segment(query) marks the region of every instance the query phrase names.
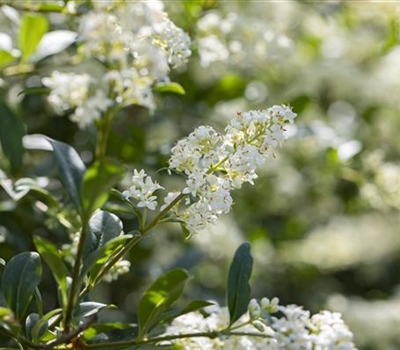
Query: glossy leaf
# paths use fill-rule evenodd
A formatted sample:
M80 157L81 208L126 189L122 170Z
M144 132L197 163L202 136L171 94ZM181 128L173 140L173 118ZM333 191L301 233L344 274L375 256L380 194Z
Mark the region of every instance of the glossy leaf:
M19 117L14 113L11 110L6 104L0 102L0 139L2 151L4 155L8 162L10 169L11 173L15 174L20 168L22 164L22 159L24 151L22 141L23 136L25 132L23 123Z
M91 277L88 282L88 284L95 278L100 270L113 254L123 248L124 242L132 237L132 235L123 235L110 240L104 245L90 254L84 262L81 272L80 278L83 281L86 275L90 272Z
M38 251L50 269L57 283L59 292L60 292L62 305L66 306L67 302L67 282L68 270L63 261L60 253L56 247L49 241L43 238L39 237L35 237L34 242Z
M8 307L13 310L18 320L21 320L24 316L35 291L41 279L42 267L39 254L35 252L24 252L15 256L9 261L4 270L2 278L2 283L5 300Z
M51 143L53 149L54 159L55 159L59 172L60 178L62 182L72 199L79 208L81 204L80 190L85 170L85 166L82 160L74 148L64 143L50 139L47 140Z
M191 312L196 311L205 307L209 306L214 305L214 303L202 300L195 300L190 302L189 302L185 307L180 310L174 311L165 315L162 319L162 323L168 323L174 319L182 315L184 315Z
M48 26L48 21L46 17L40 15L25 13L22 20L19 36L19 44L22 54L22 62L27 62L29 58L35 51L44 34L47 32Z
M175 82L160 82L162 83L157 83L154 88L154 91L159 92L168 92L183 95L185 94L185 91L183 87L179 84Z
M189 277L186 271L182 269L174 269L159 277L143 294L140 300L137 313L138 313L138 320L140 329L139 333L139 337L145 336L151 328L155 326L162 318L163 313L169 309L179 298L183 292Z
M59 53L63 51L77 40L77 33L72 31L66 30L57 30L45 34L41 40L35 52L31 57L32 61L38 61L46 57Z
M84 250L84 259L91 253L97 249L105 245L108 241L121 235L123 231L122 221L115 215L105 211L97 211L89 221L89 233L86 240Z
M42 333L42 329L46 329L49 322L52 318L61 314L62 310L58 308L50 311L44 315L39 319L37 321L33 327L31 333L32 339L39 340L45 335L43 334Z
M82 186L82 200L85 216L86 214L89 218L93 212L100 207L107 201L110 189L120 181L124 176L126 172L124 168L116 164L109 162L96 162L87 170L84 176Z
M113 322L115 323L99 323L93 324L83 332L83 337L86 341L100 334L113 331L116 330L125 330L131 328L133 328L137 325L133 324L129 324L117 322Z
M34 334L33 329L34 331L35 327L38 323L40 319L40 317L37 313L33 313L28 315L25 322L25 331L31 341L35 341L41 338L47 330L48 324L49 323L45 322L38 327L36 327L36 328L40 328L38 332Z
M230 267L228 278L227 291L227 301L230 317L230 325L231 325L246 312L250 301L251 290L249 282L252 271L253 259L250 252L250 243L244 243L237 249Z
M79 304L80 316L83 317L89 317L98 313L102 310L106 308L111 308L115 309L117 308L115 305L96 302L83 302Z

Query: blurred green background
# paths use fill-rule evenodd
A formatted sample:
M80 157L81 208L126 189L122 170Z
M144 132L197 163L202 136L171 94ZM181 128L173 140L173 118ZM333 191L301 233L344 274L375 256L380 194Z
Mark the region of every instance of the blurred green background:
M400 6L397 2L347 1L253 1L209 1L164 2L171 19L189 33L193 42L193 54L186 67L171 77L186 89L186 95L159 94L157 111L152 116L143 108L133 106L124 110L114 123L107 154L131 168L144 168L169 189L179 186L179 179L157 170L167 165L170 148L196 126L210 124L221 130L237 111L266 108L274 104L290 104L298 115L295 125L288 129L292 136L260 172L255 186L247 185L233 193L235 204L232 212L222 217L217 224L185 242L178 227L172 224L161 226L130 253L131 271L111 284L101 284L92 297L117 304L120 309L104 316L120 320L131 320L140 294L148 284L161 273L175 266L187 268L194 277L190 284L188 296L223 301L228 266L235 250L242 241L251 241L256 268L252 280L254 297L279 297L283 304L297 303L315 312L325 308L341 312L354 333L357 346L363 350L394 350L400 348L400 136ZM15 109L26 127L26 134L40 133L71 144L78 149L86 162L91 162L95 136L94 129L81 130L66 117L54 116L42 95L19 95L21 89L31 86L65 61L73 49L41 61L34 73L21 76L0 75L0 97ZM17 203L13 202L4 189L0 189L0 256L6 260L17 252L32 249L32 235L42 235L60 244L68 242L68 229L58 221L53 208L43 208L37 195L26 196ZM59 182L47 180L57 174L47 153L28 150L24 156L24 165L17 177L40 177L46 186L59 194L60 201L67 200ZM48 272L42 284L49 309L56 304L55 285ZM10 18L0 9L0 31L13 34ZM59 15L49 15L53 28L73 27L76 23L68 23ZM102 74L95 64L72 68ZM125 231L135 227L135 222L125 217ZM69 209L66 205L62 215L68 218ZM0 169L6 168L4 159L0 159Z

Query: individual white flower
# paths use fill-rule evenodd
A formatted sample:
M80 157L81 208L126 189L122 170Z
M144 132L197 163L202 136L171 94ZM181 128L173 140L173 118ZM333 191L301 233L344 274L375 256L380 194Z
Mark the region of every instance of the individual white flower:
M270 314L277 313L279 310L279 299L276 297L274 297L271 301L269 298L265 298L265 297L261 299L261 308Z
M139 173L135 168L132 178L132 186L122 194L128 198L133 198L138 202L137 205L140 208L147 208L151 210L155 210L157 205L157 198L154 194L155 190L162 189L164 188L157 183L153 181L149 175L148 177L144 170L141 170Z

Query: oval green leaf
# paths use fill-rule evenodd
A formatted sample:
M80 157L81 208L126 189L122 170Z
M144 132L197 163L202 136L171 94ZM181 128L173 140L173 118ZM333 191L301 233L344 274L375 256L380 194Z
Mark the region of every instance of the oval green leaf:
M139 338L145 336L162 318L164 312L166 311L179 299L183 292L189 277L185 269L174 269L161 276L144 292L139 303L138 310L139 334Z
M62 257L56 246L49 241L43 238L39 237L35 237L34 242L38 251L42 257L49 267L58 285L58 287L61 297L61 302L64 307L67 303L67 280L68 270L63 262Z
M125 175L125 169L119 165L108 161L96 162L87 170L84 176L82 184L82 202L85 215L89 218L94 211L102 206L107 201L110 189L120 181Z
M84 250L84 259L91 253L101 247L109 241L114 238L120 236L123 232L123 226L121 220L115 215L111 213L104 211L98 210L92 217L89 221L89 233L86 240Z
M82 182L83 177L86 169L84 164L82 160L74 148L64 143L47 138L51 145L53 149L54 158L56 162L60 177L61 181L67 190L72 199L79 208L81 205L81 201L80 190Z
M19 36L19 44L22 54L21 58L22 62L27 62L30 57L35 51L44 34L47 32L48 26L48 21L46 17L40 15L25 13L22 20Z
M24 126L20 118L4 103L0 103L0 139L2 151L4 155L8 162L10 170L12 174L16 174L20 168L22 164L22 159L24 151L22 140L25 133Z
M34 252L24 252L15 256L9 261L4 270L2 278L2 285L7 306L14 311L17 319L20 320L25 316L27 309L41 278L42 268L40 257L38 253Z
M230 267L227 286L227 303L230 316L230 325L231 325L244 314L247 310L249 302L250 302L251 290L249 282L252 271L253 259L250 252L250 244L246 242L241 245L237 249Z

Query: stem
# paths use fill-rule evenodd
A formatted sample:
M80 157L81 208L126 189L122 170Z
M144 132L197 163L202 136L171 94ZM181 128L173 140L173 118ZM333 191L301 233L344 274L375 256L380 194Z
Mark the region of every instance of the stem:
M110 109L107 109L104 115L104 119L101 120L97 125L98 131L98 135L95 153L95 159L100 162L105 158L107 144L110 128L111 123L115 114L113 108L108 108Z
M192 333L173 335L169 335L163 336L147 339L137 340L133 340L114 342L94 344L89 344L84 347L84 349L103 349L101 348L109 349L113 348L114 349L120 348L128 346L143 345L173 340L180 339L190 338L205 337L213 339L223 335L224 336L228 335L231 336L248 336L268 338L271 337L266 334L261 333L241 332L234 332L216 331L211 332L206 332Z
M88 220L86 220L83 224L78 245L78 249L75 263L73 271L72 281L69 292L67 306L65 313L64 326L64 332L68 333L70 328L70 324L72 319L72 314L78 299L78 293L77 291L79 287L79 276L81 265L82 255L83 257L84 246L89 229Z
M134 237L133 237L131 241L122 249L110 260L104 266L91 284L86 286L82 291L79 296L81 297L85 295L90 292L90 291L104 276L122 257L140 241L142 237L142 235L138 235Z
M157 226L158 222L168 213L171 208L181 200L183 199L185 195L184 193L180 193L175 199L158 214L148 225L141 230L142 237L143 236L150 230L156 226Z

